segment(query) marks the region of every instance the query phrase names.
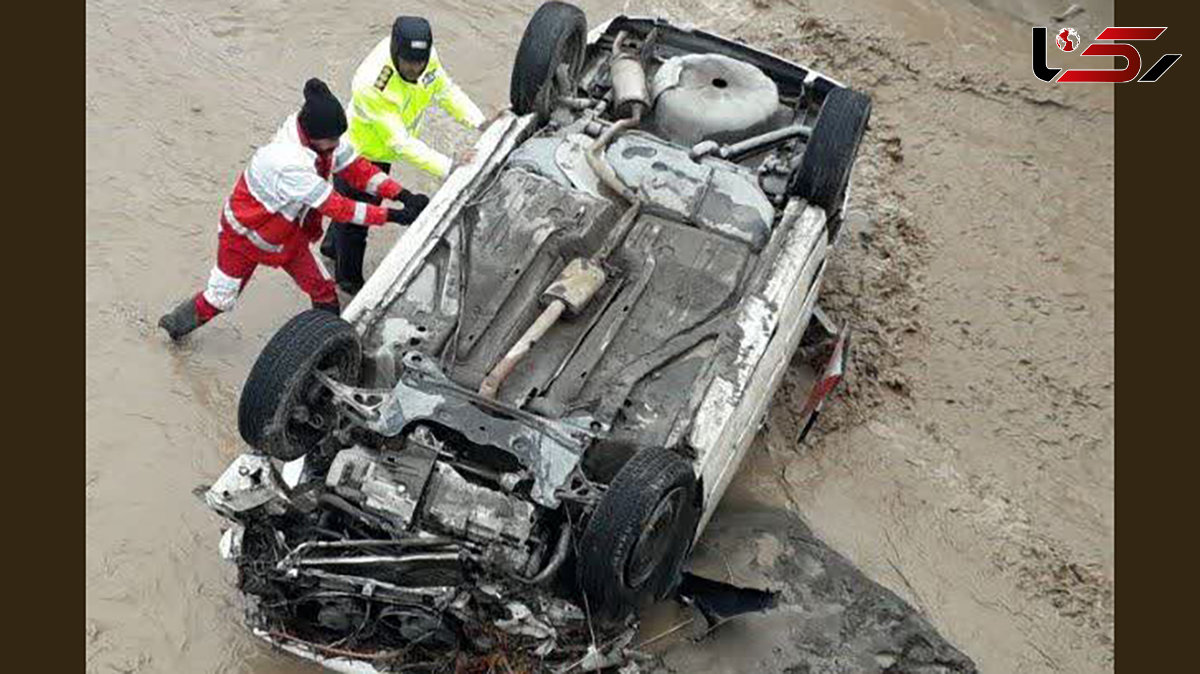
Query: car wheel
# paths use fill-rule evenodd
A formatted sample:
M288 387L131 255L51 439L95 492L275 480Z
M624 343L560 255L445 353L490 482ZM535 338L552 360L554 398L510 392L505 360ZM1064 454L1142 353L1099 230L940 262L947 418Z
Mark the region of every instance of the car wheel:
M356 385L361 366L362 350L357 332L349 323L327 311L315 309L303 312L290 320L272 337L253 365L241 394L238 415L239 433L249 445L274 458L289 461L300 457L317 447L333 431L337 415L330 392L313 374L319 370L342 382Z
M573 91L561 91L554 74L560 65L566 65L571 82L577 82L583 65L587 28L586 16L582 10L568 3L552 1L541 5L528 23L518 49L511 76L510 97L513 111L521 115L536 112L543 117L548 116L558 96L571 95Z
M843 204L852 169L871 111L871 99L866 95L849 89L840 88L829 91L799 165L789 178L788 195L806 199L811 204L822 207L830 219L839 212Z
M636 453L618 472L594 511L581 538L577 566L578 582L593 613L610 618L618 618L641 605L664 598L677 584L682 566L691 547L700 515L700 493L691 464L675 452L661 448L648 448Z

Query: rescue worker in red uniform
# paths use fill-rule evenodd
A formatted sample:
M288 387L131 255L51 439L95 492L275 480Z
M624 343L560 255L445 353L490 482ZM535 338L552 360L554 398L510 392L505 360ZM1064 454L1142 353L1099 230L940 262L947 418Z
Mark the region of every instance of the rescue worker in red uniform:
M340 309L334 283L316 259L309 245L323 237L323 217L365 228L387 223L410 224L429 200L423 195L413 194L354 151L353 146L341 138L348 127L343 107L324 82L314 78L304 85L304 104L299 112L288 117L271 142L256 151L225 204L219 226L217 260L205 288L162 317L158 324L176 341L221 313L230 310L258 265L282 268L311 299L313 307L337 313ZM403 210L352 200L336 192L330 180L335 177L365 194L402 202Z

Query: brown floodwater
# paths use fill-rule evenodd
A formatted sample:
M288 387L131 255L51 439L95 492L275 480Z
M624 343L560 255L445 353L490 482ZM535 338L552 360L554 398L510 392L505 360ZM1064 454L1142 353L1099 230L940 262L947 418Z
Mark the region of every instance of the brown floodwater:
M154 325L161 313L201 286L214 260L218 211L253 148L268 140L284 117L299 107L301 85L309 76L321 76L344 99L356 64L388 30L397 12L420 13L430 19L442 59L452 76L487 112L506 103L511 63L524 26L539 0L479 3L456 0L418 7L376 2L337 3L264 1L247 4L206 0L142 2L88 0L86 7L86 380L86 667L88 672L308 672L291 657L274 654L242 629L232 570L215 554L220 522L191 492L212 479L244 448L234 426L238 391L256 355L274 330L308 302L280 271L260 268L235 310L202 328L187 344L174 348ZM443 119L435 119L425 138L446 151L473 142L476 136ZM639 5L602 0L579 3L595 22ZM397 233L374 234L368 261L379 260ZM429 189L430 179L401 170L401 180Z
M755 501L800 510L817 532L875 579L919 606L935 625L987 671L1099 671L1111 668L1112 622L1074 616L1045 599L1061 596L1060 569L1099 569L1068 591L1112 588L1112 88L1063 92L1029 81L1027 32L1070 4L1064 0L858 0L591 0L581 2L592 24L618 13L661 15L730 34L745 33L766 48L803 60L822 51L793 38L798 11L829 18L834 30L815 24L804 29L847 55L815 66L874 89L876 111L855 185L878 200L863 205L875 219L905 200L909 227L932 239L937 254L912 264L929 282L908 305L868 287L856 322L914 320L917 337L896 346L912 365L900 368L914 394L887 398L865 414L870 422L834 428L809 453L796 452L785 432L791 393L778 395L771 421L731 489L726 509ZM221 522L191 492L214 479L244 447L235 427L238 392L263 343L308 300L281 271L261 268L236 307L177 348L154 326L160 314L200 287L214 262L218 211L249 156L300 103L303 80L319 75L343 98L357 62L385 35L396 13L422 13L431 20L440 54L452 76L487 112L507 102L510 68L525 22L541 0L449 1L424 6L383 3L86 0L86 599L86 672L316 672L315 668L273 651L243 630L232 568L216 555ZM676 669L771 670L737 635L706 642ZM1057 406L1021 375L1017 356L1042 364L1086 402L1045 423L1042 408ZM447 151L470 144L476 137L436 114L426 140ZM1110 0L1085 0L1079 30L1111 23ZM850 248L846 284L886 262ZM731 577L752 578L764 554L724 562ZM367 257L370 269L400 232L375 232ZM976 432L997 419L1023 424L1020 435ZM1082 194L1048 217L1042 195ZM429 190L433 181L401 168L400 181ZM779 654L792 643L786 624L770 635ZM976 380L1011 371L1013 381L987 379L988 396L977 395ZM1042 260L1034 275L1010 262L1022 255ZM961 343L971 320L988 338ZM890 163L880 148L904 149L901 164ZM907 260L903 240L884 259ZM1008 564L1004 550L1037 553Z

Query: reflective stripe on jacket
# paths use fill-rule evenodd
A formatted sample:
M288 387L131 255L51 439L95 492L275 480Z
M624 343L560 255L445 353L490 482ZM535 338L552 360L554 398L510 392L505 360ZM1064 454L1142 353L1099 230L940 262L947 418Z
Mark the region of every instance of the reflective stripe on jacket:
M320 236L322 215L336 214L340 220L366 225L377 225L386 222L387 212L384 208L350 200L336 193L329 179L332 174L340 174L355 188L393 198L401 191L400 185L357 154L344 136L334 151L326 155L320 155L304 144L295 113L287 118L270 143L258 149L237 181L221 215L222 226L247 240L263 254L263 264L281 263L297 248Z
M442 66L436 48L431 48L428 65L416 83L405 82L395 71L390 54L390 37L385 37L360 64L353 78L351 104L348 108L349 137L356 151L371 161L391 163L405 161L437 177L444 177L451 169L451 159L418 139L430 104L436 104L464 126L477 129L484 121L484 114L450 78Z

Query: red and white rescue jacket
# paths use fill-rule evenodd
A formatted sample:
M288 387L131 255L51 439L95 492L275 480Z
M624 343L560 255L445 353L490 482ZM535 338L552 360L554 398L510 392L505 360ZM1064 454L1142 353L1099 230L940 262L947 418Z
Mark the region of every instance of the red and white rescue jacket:
M225 205L221 218L221 227L250 245L241 247L264 264L282 264L299 249L320 238L322 231L322 215L337 221L369 226L383 225L386 221L387 209L353 200L337 193L330 181L333 173L358 190L393 200L401 191L401 185L358 154L344 137L331 153L319 154L309 147L294 113L287 118L270 143L255 152Z

